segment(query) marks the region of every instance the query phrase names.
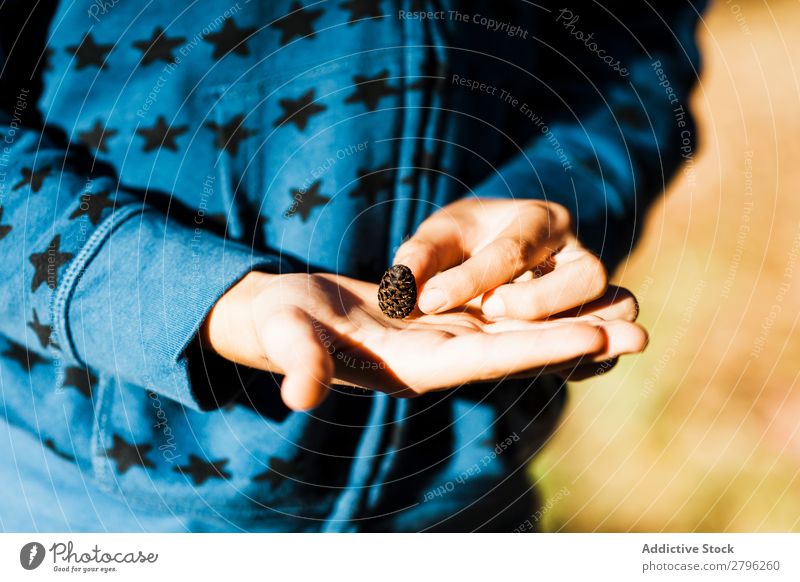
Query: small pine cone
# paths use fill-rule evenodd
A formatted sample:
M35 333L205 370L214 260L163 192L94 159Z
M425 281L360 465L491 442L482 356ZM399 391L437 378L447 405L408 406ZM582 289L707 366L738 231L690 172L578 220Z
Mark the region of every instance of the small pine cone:
M417 291L415 278L411 270L406 265L395 265L385 272L380 283L378 294L379 305L383 313L388 317L399 319L407 317L414 309L417 299Z

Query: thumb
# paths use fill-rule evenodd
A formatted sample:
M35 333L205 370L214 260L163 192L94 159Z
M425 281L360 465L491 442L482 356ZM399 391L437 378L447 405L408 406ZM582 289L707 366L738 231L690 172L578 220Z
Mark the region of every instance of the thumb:
M330 332L303 310L295 306L283 308L266 319L267 323L261 332L260 338L264 354L285 376L281 388L281 395L284 402L289 408L298 411L308 410L320 404L327 395L334 370L334 363L324 344Z

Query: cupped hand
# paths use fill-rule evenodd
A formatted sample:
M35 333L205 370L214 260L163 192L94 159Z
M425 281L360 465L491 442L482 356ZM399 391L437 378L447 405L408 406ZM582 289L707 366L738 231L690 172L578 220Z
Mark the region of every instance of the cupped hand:
M285 375L281 390L284 403L296 410L310 409L320 403L334 383L384 391L396 396L409 397L473 382L497 380L509 377L528 377L548 372L568 373L584 364L601 362L645 348L646 334L636 325L622 320L606 321L595 315L562 318L557 321L535 322L513 319L491 322L478 309L470 308L428 316L417 311L404 321L385 318L377 304L377 285L340 276L325 274L273 275L253 272L241 280L216 303L202 329L204 344L224 357L239 364Z
M602 262L584 247L572 233L570 212L559 204L536 200L506 200L467 198L448 205L426 219L411 238L398 249L394 262L411 267L421 288L418 307L427 314L441 313L477 300L485 316L495 320L505 318L540 320L569 311L580 314L582 307L606 296L608 289L608 278ZM615 302L628 310L623 319L636 319L635 299L628 291L616 289Z

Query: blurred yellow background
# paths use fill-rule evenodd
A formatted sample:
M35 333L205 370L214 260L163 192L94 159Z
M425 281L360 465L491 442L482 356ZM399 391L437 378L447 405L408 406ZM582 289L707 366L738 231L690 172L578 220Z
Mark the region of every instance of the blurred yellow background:
M800 1L717 0L705 16L698 32L705 68L691 105L699 123L701 145L690 171L680 173L650 213L640 245L614 278L640 298L642 324L650 331L651 343L644 355L623 360L609 375L573 386L563 424L532 469L545 501L543 527L549 531L800 531L800 223Z

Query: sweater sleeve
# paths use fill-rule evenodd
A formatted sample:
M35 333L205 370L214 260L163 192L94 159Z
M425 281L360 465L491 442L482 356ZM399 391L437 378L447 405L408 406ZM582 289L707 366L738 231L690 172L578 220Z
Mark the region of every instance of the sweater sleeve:
M612 269L631 251L646 207L659 195L682 162L691 173L696 135L687 100L699 72L699 53L693 34L705 1L681 0L676 2L632 3L619 1L572 3L573 8L555 9L543 39L538 39L546 55L546 63L536 69L535 98L543 111L539 121L531 124L530 140L520 145L518 153L475 189L478 197L537 197L562 204L571 210L579 237Z
M188 350L210 308L225 291L252 269L280 272L289 268L277 254L260 252L217 235L204 226L202 212L187 220L150 207L141 196L121 186L111 171L94 168L89 150L67 143L52 129L42 124L37 106L49 14L20 1L4 7L0 35L0 199L0 334L28 350L28 358L47 358L62 362L61 370L73 366L86 367L161 394L198 410L217 400L192 383Z

